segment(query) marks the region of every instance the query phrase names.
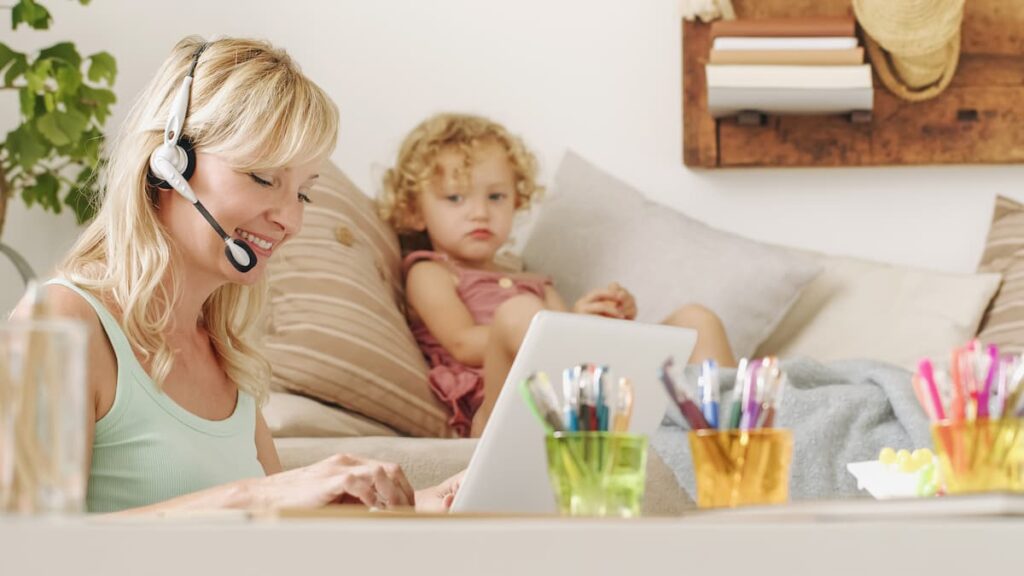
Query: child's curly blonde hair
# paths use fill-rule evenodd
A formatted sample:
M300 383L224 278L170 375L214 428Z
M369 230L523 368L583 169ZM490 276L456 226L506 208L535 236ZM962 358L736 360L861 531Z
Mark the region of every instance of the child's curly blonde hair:
M516 210L527 209L544 191L536 182L537 164L534 156L525 146L520 138L510 133L504 126L480 116L445 113L430 117L417 126L404 140L394 167L386 171L378 199L379 215L401 236L403 246L423 246L425 234L414 229L409 225L418 212L418 199L425 185L435 173L437 156L441 150L453 147L462 151L468 165L474 148L483 142L496 141L506 150L515 178ZM424 236L419 242L413 237Z

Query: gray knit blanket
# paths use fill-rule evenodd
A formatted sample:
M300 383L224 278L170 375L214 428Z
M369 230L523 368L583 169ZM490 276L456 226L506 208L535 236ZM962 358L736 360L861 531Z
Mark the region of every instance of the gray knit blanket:
M911 448L932 447L927 417L918 405L911 385L910 372L892 365L868 360L841 361L824 364L802 357L780 362L789 378L775 426L790 429L795 440L790 482L790 500L827 499L868 496L858 491L855 480L845 468L848 462L876 459L882 447ZM688 427L673 406L652 440L652 446L672 469L681 485L691 496L695 496L694 476L687 436ZM723 401L730 399L735 370L721 370ZM690 389L695 389L698 366L688 366L685 373Z

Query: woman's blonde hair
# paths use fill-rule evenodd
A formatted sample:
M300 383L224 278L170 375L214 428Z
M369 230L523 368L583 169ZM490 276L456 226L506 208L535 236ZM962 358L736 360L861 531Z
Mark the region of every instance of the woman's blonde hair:
M179 42L154 78L136 100L113 142L109 162L101 174L102 204L98 214L57 270L59 274L118 308L129 343L150 365L153 379L160 387L172 368L173 355L164 335L171 323L172 311L184 287L174 273L178 258L172 241L158 219L154 192L146 183L149 156L162 141L171 101L198 49L206 44L196 67L189 108L182 132L192 140L196 149L217 156L239 171L273 169L327 158L336 145L339 111L327 95L303 73L285 52L263 41L225 38L207 43L193 36ZM265 279L250 286L228 283L217 289L203 305L202 320L230 380L262 402L267 398L270 368L252 342L266 297Z
M520 138L512 134L502 125L481 116L445 113L430 117L417 126L405 139L401 146L395 166L386 171L378 199L379 216L393 227L400 236L404 250L430 246L425 234L414 229L411 223L419 211L418 198L426 184L436 172L438 153L444 149L456 148L462 151L468 165L475 147L484 142L497 141L506 151L514 173L517 209L526 209L542 195L544 189L536 184L537 161Z

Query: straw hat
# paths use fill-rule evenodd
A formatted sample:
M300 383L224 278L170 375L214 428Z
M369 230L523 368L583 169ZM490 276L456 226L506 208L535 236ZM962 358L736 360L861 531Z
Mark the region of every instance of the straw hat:
M965 0L852 0L853 7L860 24L867 34L866 43L870 58L884 84L898 96L908 100L922 100L936 96L947 87L956 70L960 51L960 33Z
M692 21L698 19L703 22L710 22L717 19L732 20L736 19L736 15L731 0L680 0L680 8L682 15L685 20Z

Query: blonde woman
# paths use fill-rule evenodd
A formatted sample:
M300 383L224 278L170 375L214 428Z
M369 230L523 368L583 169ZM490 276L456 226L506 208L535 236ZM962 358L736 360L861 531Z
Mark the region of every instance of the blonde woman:
M299 231L311 187L336 142L339 112L324 92L300 72L286 53L262 42L239 39L202 40L189 37L179 43L132 108L113 146L102 184L106 193L98 216L85 231L47 287L47 300L53 313L82 320L89 326L90 445L87 510L98 512L277 506L315 506L351 501L379 507L410 506L417 497L398 466L340 454L305 468L284 472L259 407L267 396L269 366L252 346L253 329L265 300L265 266L276 248ZM450 500L455 480L420 493L419 503L437 505ZM28 303L23 301L14 316L27 314ZM227 258L222 233L234 247ZM177 146L193 149L178 159ZM152 154L160 148L168 165Z

